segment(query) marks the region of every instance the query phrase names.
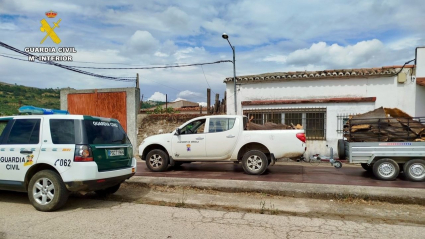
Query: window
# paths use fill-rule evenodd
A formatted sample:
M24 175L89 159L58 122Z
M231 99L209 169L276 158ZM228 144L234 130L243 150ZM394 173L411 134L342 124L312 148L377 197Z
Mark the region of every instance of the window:
M15 120L6 143L7 144L38 144L39 142L40 119L17 119L19 120Z
M8 120L2 120L4 121L0 121L0 143L2 142L4 137L8 130L6 131L5 132L6 127L10 121Z
M235 123L235 118L210 118L209 125L209 131L210 133L215 132L221 132L229 130L233 128Z
M200 134L204 133L204 131L206 119L200 119L202 120L198 120L191 122L183 127L180 131L180 134Z
M50 122L50 130L53 144L75 144L75 135L74 120L54 119L50 119L49 124Z
M271 122L279 124L294 125L298 124L302 125L305 131L307 139L314 140L322 140L326 139L326 108L301 108L299 109L289 109L267 110L252 110L244 111L244 113L249 119L253 118L252 122L258 124L264 124L267 122Z
M120 124L115 122L98 121L92 120L83 120L83 124L84 126L88 144L131 144L125 132Z
M0 136L1 136L9 121L0 121Z

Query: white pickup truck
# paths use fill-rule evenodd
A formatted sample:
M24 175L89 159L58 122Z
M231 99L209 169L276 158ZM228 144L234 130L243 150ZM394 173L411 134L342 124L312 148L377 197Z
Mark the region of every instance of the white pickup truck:
M269 165L274 165L276 159L283 158L299 158L305 153L306 147L304 130L260 130L250 131L246 130L247 126L248 120L245 116L233 115L221 115L219 116L207 116L195 118L183 124L171 133L152 136L145 139L139 147L139 154L142 159L146 161L147 167L152 171L166 171L169 165L173 166L191 162L214 162L225 161L242 162L244 171L248 174L258 175L264 173Z

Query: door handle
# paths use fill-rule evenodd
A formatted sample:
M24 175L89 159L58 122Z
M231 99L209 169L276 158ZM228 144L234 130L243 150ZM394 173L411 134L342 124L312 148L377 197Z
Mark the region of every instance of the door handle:
M34 151L21 150L20 153L23 154L32 154L33 152Z
M236 136L231 135L229 135L225 137L229 138L234 138Z
M199 137L197 138L195 139L197 140L203 140L204 138Z

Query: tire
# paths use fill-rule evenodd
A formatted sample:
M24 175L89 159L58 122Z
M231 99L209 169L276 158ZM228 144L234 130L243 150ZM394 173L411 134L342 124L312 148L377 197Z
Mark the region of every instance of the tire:
M268 166L268 160L265 154L262 152L258 150L252 150L245 153L242 159L242 165L244 170L247 174L256 175L260 175L264 173Z
M337 143L338 155L339 159L342 160L340 159L344 159L346 158L345 141L343 139L339 139Z
M146 157L146 164L149 170L153 171L154 172L161 172L166 171L168 167L169 161L168 155L162 150L158 149L156 149L149 152Z
M113 194L119 190L121 183L118 184L111 187L109 187L105 189L100 190L96 190L95 193L100 196L108 196L112 194Z
M399 165L393 160L389 158L385 158L377 161L373 164L373 172L376 177L381 180L390 181L395 180L399 174L400 170Z
M47 212L56 210L62 207L66 203L69 196L69 192L66 187L59 174L51 170L43 170L36 173L31 179L28 186L28 196L31 203L36 210Z
M373 164L369 165L366 163L361 163L362 168L367 171L370 172L374 171L373 170Z
M404 173L407 179L411 181L418 182L425 181L425 160L421 159L413 159L404 164Z

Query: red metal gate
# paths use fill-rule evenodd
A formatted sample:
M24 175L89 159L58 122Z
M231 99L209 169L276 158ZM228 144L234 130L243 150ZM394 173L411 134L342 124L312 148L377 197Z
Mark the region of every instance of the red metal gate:
M118 119L125 131L127 131L127 121L126 98L126 92L104 92L100 93L96 92L94 93L72 93L68 94L67 98L68 104L68 110L70 114L76 114L96 116L100 117L113 118Z

